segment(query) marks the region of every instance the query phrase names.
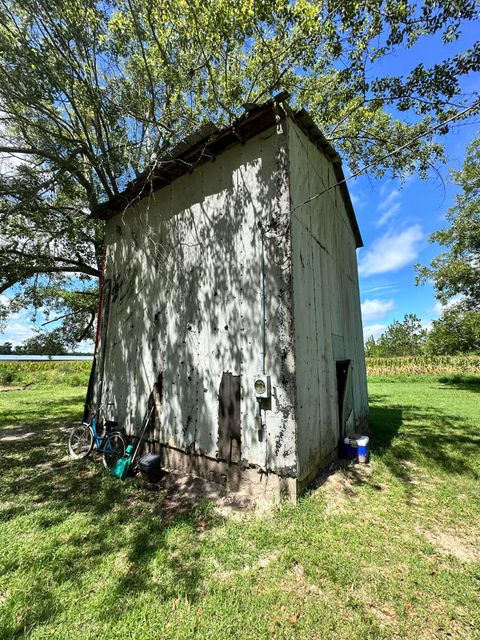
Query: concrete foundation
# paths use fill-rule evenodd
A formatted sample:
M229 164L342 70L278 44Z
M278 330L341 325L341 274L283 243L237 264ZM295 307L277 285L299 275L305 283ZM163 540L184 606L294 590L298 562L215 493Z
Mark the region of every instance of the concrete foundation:
M201 455L194 455L162 446L160 452L162 459L162 464L167 470L172 469L197 476L224 486L228 491L246 494L253 498L257 504L270 503L276 504L282 500L286 500L295 503L297 496L297 478L281 477L273 473L264 473L259 469L246 466L234 465L221 461L213 460Z

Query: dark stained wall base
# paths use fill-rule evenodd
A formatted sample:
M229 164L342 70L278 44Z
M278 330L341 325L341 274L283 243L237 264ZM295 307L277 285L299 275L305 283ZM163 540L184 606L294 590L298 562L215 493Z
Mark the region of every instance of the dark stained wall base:
M299 496L306 491L312 484L319 474L327 468L331 463L337 459L339 454L338 447L336 447L331 451L322 457L315 465L311 467L307 474L297 480L297 492Z
M162 459L162 465L167 469L174 469L186 473L192 474L224 486L230 492L240 492L249 495L259 504L269 503L274 504L286 499L286 500L295 504L297 499L297 479L289 477L281 477L274 473L262 473L258 469L250 467L242 467L236 464L229 464L225 461L215 460L199 455L193 455L161 445L160 452Z
M337 447L313 462L308 471L301 478L283 477L272 472L264 473L253 467L246 467L239 464L231 464L222 460L216 460L200 455L190 454L160 444L160 452L164 468L195 475L223 486L230 492L244 493L252 497L261 506L278 504L283 499L295 504L297 500L311 485L317 476L338 458L339 451ZM359 432L366 433L368 420L368 413L358 419L356 426Z

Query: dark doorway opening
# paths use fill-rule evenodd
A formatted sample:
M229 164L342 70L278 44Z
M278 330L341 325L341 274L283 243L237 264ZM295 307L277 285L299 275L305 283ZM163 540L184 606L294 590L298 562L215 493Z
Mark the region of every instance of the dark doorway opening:
M345 360L341 361L336 361L337 394L339 423L339 434L342 439L345 435L344 420L344 413L345 395L347 387L350 364L350 360Z

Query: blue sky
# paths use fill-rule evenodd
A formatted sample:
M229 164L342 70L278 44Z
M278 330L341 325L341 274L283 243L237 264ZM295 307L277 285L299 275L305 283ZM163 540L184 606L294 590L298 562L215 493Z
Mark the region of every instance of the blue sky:
M361 298L365 337L372 335L376 337L394 320L401 320L406 313L414 313L421 318L426 327L441 314L441 307L435 299L433 287L429 283L416 287L413 264L420 263L426 264L440 251L439 247L428 242L429 234L445 225L445 213L453 203L456 190L453 184L445 182L445 192L440 179L424 181L412 176L403 187L396 180L371 181L361 178L350 189L365 246L358 253ZM455 166L461 166L465 146L462 142ZM441 168L444 180L448 181L448 170Z
M458 190L451 180L448 170L461 168L468 144L480 131L478 116L452 125L449 134L438 138L445 146L448 163L436 165L439 176L434 175L428 180L422 180L416 175L410 176L402 187L400 181L389 178L378 180L363 176L348 183L365 246L358 254L364 334L377 336L394 320L401 320L406 313L416 313L427 327L442 313L431 284L416 286L413 265L417 263L428 264L442 249L428 242L429 233L446 226L445 213L454 203ZM441 37L432 37L411 49L389 57L381 63L383 72L391 74L407 73L412 67L421 62L429 66L472 45L479 31L470 26L465 26L461 38L447 47L441 41ZM463 99L469 104L475 101L471 93L480 88L479 73L462 79Z
M365 336L377 336L394 320L401 320L406 313L416 313L427 327L442 312L431 285L415 286L414 263L427 264L441 249L427 241L429 234L445 225L445 212L452 206L457 190L449 178L449 169L462 167L466 146L480 131L477 117L453 125L448 135L440 138L445 147L448 160L447 164L437 166L441 179L434 175L426 182L415 175L408 178L404 185L392 178L374 179L367 175L348 182L350 191L365 245L358 253L362 309ZM409 50L400 52L380 62L372 72L394 75L408 73L416 64L423 62L427 67L470 46L475 41L476 31L472 25L466 25L459 40L447 46L442 43L440 37L432 37ZM9 340L17 345L34 333L30 315L25 310L11 318L4 333L0 335L0 343ZM474 101L470 93L480 88L479 73L462 80L463 98L469 103ZM37 317L36 327L46 320L41 312Z

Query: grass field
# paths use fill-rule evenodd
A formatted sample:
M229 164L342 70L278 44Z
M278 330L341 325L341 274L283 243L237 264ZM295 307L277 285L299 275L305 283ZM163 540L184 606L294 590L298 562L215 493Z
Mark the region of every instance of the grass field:
M186 516L164 522L157 494L138 487L133 479L123 484L107 477L100 462L72 462L65 457L67 428L81 416L84 389L70 386L44 386L0 392L0 638L27 638L164 640L171 639L378 639L480 638L480 506L478 484L480 472L480 378L458 378L370 379L373 452L371 465L339 470L294 506L285 505L264 517L249 515L240 520L223 520L205 503Z

